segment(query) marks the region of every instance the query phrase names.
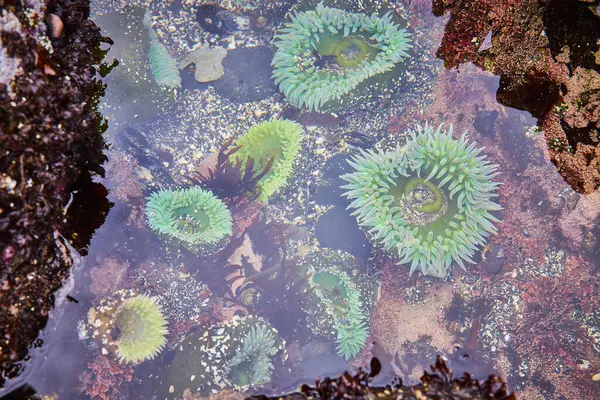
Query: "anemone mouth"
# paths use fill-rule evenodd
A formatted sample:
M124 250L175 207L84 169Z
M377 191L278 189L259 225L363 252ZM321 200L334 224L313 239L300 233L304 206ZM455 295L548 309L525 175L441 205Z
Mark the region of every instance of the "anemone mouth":
M339 275L333 273L328 271L324 271L315 274L312 279L313 287L320 292L320 296L327 299L333 308L335 316L341 320L344 319L348 311L348 290L350 290L343 282Z
M146 212L149 224L152 229L166 235L173 237L190 244L215 244L229 236L232 229L232 219L231 214L224 203L210 192L198 187L172 191L162 190L152 194L147 204Z
M252 382L251 377L248 372L252 369L252 362L247 361L237 365L233 367L229 374L229 378L234 386L243 387L250 386Z
M319 4L315 10L297 13L291 17L292 22L287 24L276 37L277 50L272 62L274 68L273 77L275 82L291 104L297 107L306 107L311 111L317 111L332 100L338 100L356 89L370 77L393 70L397 64L410 56L407 52L411 47L410 34L393 22L391 13L382 16L353 13ZM336 67L330 70L319 67L316 63L315 51L320 56L334 56L336 60Z
M433 229L441 223L450 219L451 215L456 211L456 204L449 198L444 189L439 187L437 183L417 177L413 177L407 180L395 180L395 186L391 186L388 193L394 197L393 203L398 207L398 211L402 218L411 224L426 229L429 227Z
M234 142L240 149L230 156L233 162L241 161L241 167L244 171L249 158L253 160L252 172L256 176L264 172L270 164L268 171L258 182L257 186L260 190L259 201L265 202L274 193L285 184L292 170L294 160L300 150L300 142L302 138L303 131L300 125L292 121L272 119L252 127L243 135Z
M337 64L343 67L356 67L366 60L371 50L371 46L361 37L347 37L340 41L334 50L334 55L335 55Z
M360 225L368 229L374 241L381 243L385 249L396 252L400 258L400 263L411 263L411 274L418 268L426 275L445 277L450 264L455 262L464 269L464 261L471 262L477 247L485 243L485 238L496 230L492 223L499 221L490 213L502 209L493 200L498 183L492 181L498 166L489 164L472 143L468 146L465 134L458 140L452 139L452 128L445 132L441 126L436 130L426 125L412 133L411 140L404 148L384 153L364 152L350 163L356 171L342 177L349 183L341 188L346 190L345 195L352 200L350 206Z
M210 217L204 210L194 206L188 206L179 208L173 210L173 216L177 221L177 229L191 235L193 235L205 232L210 228Z

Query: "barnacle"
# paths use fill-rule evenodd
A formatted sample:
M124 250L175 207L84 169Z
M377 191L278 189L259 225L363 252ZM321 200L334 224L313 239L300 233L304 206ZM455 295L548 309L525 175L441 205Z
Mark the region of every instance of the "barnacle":
M484 244L486 236L496 231L493 222L499 222L491 213L502 208L493 201L499 183L492 181L498 166L489 163L481 153L483 148L476 148L474 143L468 144L465 133L459 140L452 139L452 126L447 132L440 126L435 130L427 125L411 132L411 139L405 147L387 152L363 151L350 162L355 171L342 177L349 183L341 187L347 191L343 194L353 201L350 206L360 225L368 229L373 236L373 240L382 244L385 249L396 251L400 258L400 263L411 263L410 273L418 269L425 275L444 277L452 260L464 269L463 259L470 262L478 245Z
M161 190L152 194L147 202L146 213L150 227L159 233L176 238L190 245L201 244L214 244L230 236L232 231L232 219L231 214L224 202L216 197L210 192L199 187L195 186L187 189L173 190Z
M130 289L116 292L112 297L102 299L98 307L91 308L88 313L88 323L92 334L92 338L99 343L103 354L114 353L122 362L136 364L148 359L154 358L163 348L166 341L165 337L168 332L166 327L167 323L160 306L154 298L138 294Z
M392 21L392 14L388 13L382 17L375 14L370 16L327 7L320 4L314 10L296 13L276 37L277 50L272 62L274 69L273 76L281 91L292 105L318 111L333 100L342 99L371 77L390 71L404 59L409 57L408 50L412 47L409 34ZM336 64L332 66L321 66L322 57L335 56Z
M368 277L354 269L354 259L351 255L338 251L326 249L322 249L306 256L299 264L299 269L302 274L308 275L308 296L303 302L302 307L306 313L308 326L315 333L335 340L337 344L337 353L347 359L352 357L359 353L366 343L368 332L368 320L373 303L376 290L374 281Z
M240 148L229 156L236 163L241 162L241 168L245 169L247 162L252 159L254 174L264 174L258 182L257 186L260 190L259 201L265 202L274 193L285 184L292 171L293 162L299 151L303 133L302 127L293 121L272 119L254 126L235 141L234 145Z
M214 393L219 390L228 388L243 391L263 385L269 381L273 367L272 362L277 353L282 352L285 344L275 329L266 321L260 317L250 316L241 318L236 315L232 320L211 327L205 331L192 334L183 340L180 344L163 386L164 395L160 398L180 396L186 388L201 394Z

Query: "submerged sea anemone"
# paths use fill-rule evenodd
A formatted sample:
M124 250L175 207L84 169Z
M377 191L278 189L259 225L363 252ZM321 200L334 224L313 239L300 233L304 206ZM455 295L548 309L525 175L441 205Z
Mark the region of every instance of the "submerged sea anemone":
M292 21L276 37L277 50L272 62L274 69L273 76L281 91L293 106L300 107L304 106L311 110L319 110L330 101L341 99L353 91L362 83L373 76L390 71L405 58L409 57L408 51L411 47L410 34L392 22L392 12L380 17L375 14L370 16L327 7L319 4L315 10L297 13L291 16ZM335 57L335 63L327 63L327 57Z
M138 294L130 289L116 292L112 297L103 299L98 307L91 307L88 313L88 324L92 333L92 339L96 340L101 346L101 352L105 355L111 353L116 354L121 362L137 364L145 360L154 358L163 348L166 342L165 337L168 332L166 327L167 322L162 313L161 307L154 298Z
M485 238L496 230L491 222L499 222L491 213L502 208L493 201L499 183L491 181L496 174L497 165L490 164L481 153L483 149L476 149L474 143L468 145L465 133L459 140L452 139L452 126L447 132L440 126L435 130L427 125L411 133L411 140L405 147L389 152L363 151L350 162L355 171L342 177L348 184L341 187L347 191L343 194L353 201L349 207L355 209L353 213L361 226L368 228L374 240L379 242L388 250L395 250L400 258L400 263L411 263L410 271L411 275L417 268L425 275L444 277L451 262L455 262L464 269L463 259L470 262L476 248L485 242Z
M161 383L164 394L160 398L179 398L187 388L195 393L206 394L213 393L226 388L242 391L261 386L269 381L273 367L272 362L277 353L282 352L286 342L281 340L277 331L266 321L260 317L250 316L241 318L236 315L231 321L216 325L203 332L194 333L186 338L177 346L178 350L170 367L165 381Z
M187 189L173 190L161 190L152 194L147 203L146 212L149 226L154 230L162 234L176 238L190 245L203 244L215 244L231 235L232 229L232 219L231 214L224 202L216 197L210 192L199 187L195 186Z
M245 169L247 161L251 159L253 163L254 174L262 174L267 171L256 186L260 189L259 201L265 202L274 193L285 184L291 173L294 159L299 152L303 133L302 127L293 121L272 119L252 127L243 135L235 141L234 145L240 148L229 156L235 164L241 161L241 167Z
M150 48L148 52L148 59L151 72L156 82L161 86L168 88L175 88L180 89L182 84L182 80L180 76L177 61L172 58L164 45L159 42L151 27L151 14L150 10L147 10L144 16L143 23L148 30L150 39Z
M322 249L306 256L299 264L299 269L302 274L308 275L308 297L303 301L302 308L306 312L308 325L313 332L322 336L335 340L337 344L337 353L347 359L356 356L365 345L368 334L368 319L374 302L375 292L375 282L355 269L354 259L351 255L338 251L326 249Z

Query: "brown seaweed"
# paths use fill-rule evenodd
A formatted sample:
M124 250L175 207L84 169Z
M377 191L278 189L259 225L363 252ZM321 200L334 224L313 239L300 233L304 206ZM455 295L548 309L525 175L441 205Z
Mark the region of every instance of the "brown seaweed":
M260 194L260 188L257 186L259 182L271 169L274 159L269 160L264 169L259 173L255 175L254 166L254 161L252 157L248 157L244 162L239 158L233 163L230 156L237 152L242 146L233 146L234 138L231 138L222 146L219 152L217 164L214 169L209 169L206 174L200 173L195 173L188 177L188 180L194 184L199 184L209 189L216 195L222 198L227 198L237 202L241 197L245 197L251 201L256 200Z
M479 400L516 400L516 396L508 391L506 382L498 376L490 375L486 381L474 380L467 372L461 377L455 378L442 358L438 356L435 365L431 366L431 373L424 371L421 382L413 386L403 386L401 379L385 387L371 387L372 379L381 371L381 363L375 358L371 360L370 372L360 369L358 373L353 375L347 372L336 378L317 379L314 386L303 384L299 392L276 397L269 397L262 395L256 395L248 398L257 400L278 399L292 400L299 399L364 399L405 400L446 399Z

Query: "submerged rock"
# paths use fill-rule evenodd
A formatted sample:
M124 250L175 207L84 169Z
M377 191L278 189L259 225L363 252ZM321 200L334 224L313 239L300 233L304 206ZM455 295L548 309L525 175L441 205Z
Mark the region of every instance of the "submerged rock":
M201 27L210 33L219 34L229 34L241 30L245 30L249 28L249 19L225 9L217 4L201 4L196 13L196 18Z
M369 257L372 247L365 234L358 226L355 218L351 216L349 212L341 207L337 206L325 213L318 221L315 229L317 238L321 246L344 251L349 253L360 259L365 259Z
M223 59L227 56L227 50L221 47L212 48L206 47L201 47L190 53L179 62L179 68L182 69L191 64L195 64L195 69L194 76L196 81L202 83L214 81L220 78L224 75L224 69L222 63Z
M223 66L225 70L224 76L213 84L217 93L226 98L240 102L247 102L261 100L265 99L275 94L278 90L271 78L272 70L270 64L273 56L273 52L269 47L262 46L251 48L241 48L228 51L228 55L223 62Z
M0 105L0 145L2 152L0 159L0 297L0 386L23 371L24 365L19 363L27 354L30 347L47 321L54 304L54 294L68 277L72 259L61 235L84 246L89 238L81 230L94 232L75 218L65 219L65 206L70 200L72 190L92 187L90 171L102 172L99 165L103 160L102 119L96 108L97 100L103 91L102 82L98 81L95 66L101 64L104 55L99 46L112 41L102 36L98 27L88 19L89 1L83 0L67 1L51 1L46 11L61 19L64 25L59 39L49 41L44 35L43 2L11 1L0 17ZM88 221L103 222L106 211L87 206ZM69 208L78 209L75 198ZM82 190L80 199L87 198Z

